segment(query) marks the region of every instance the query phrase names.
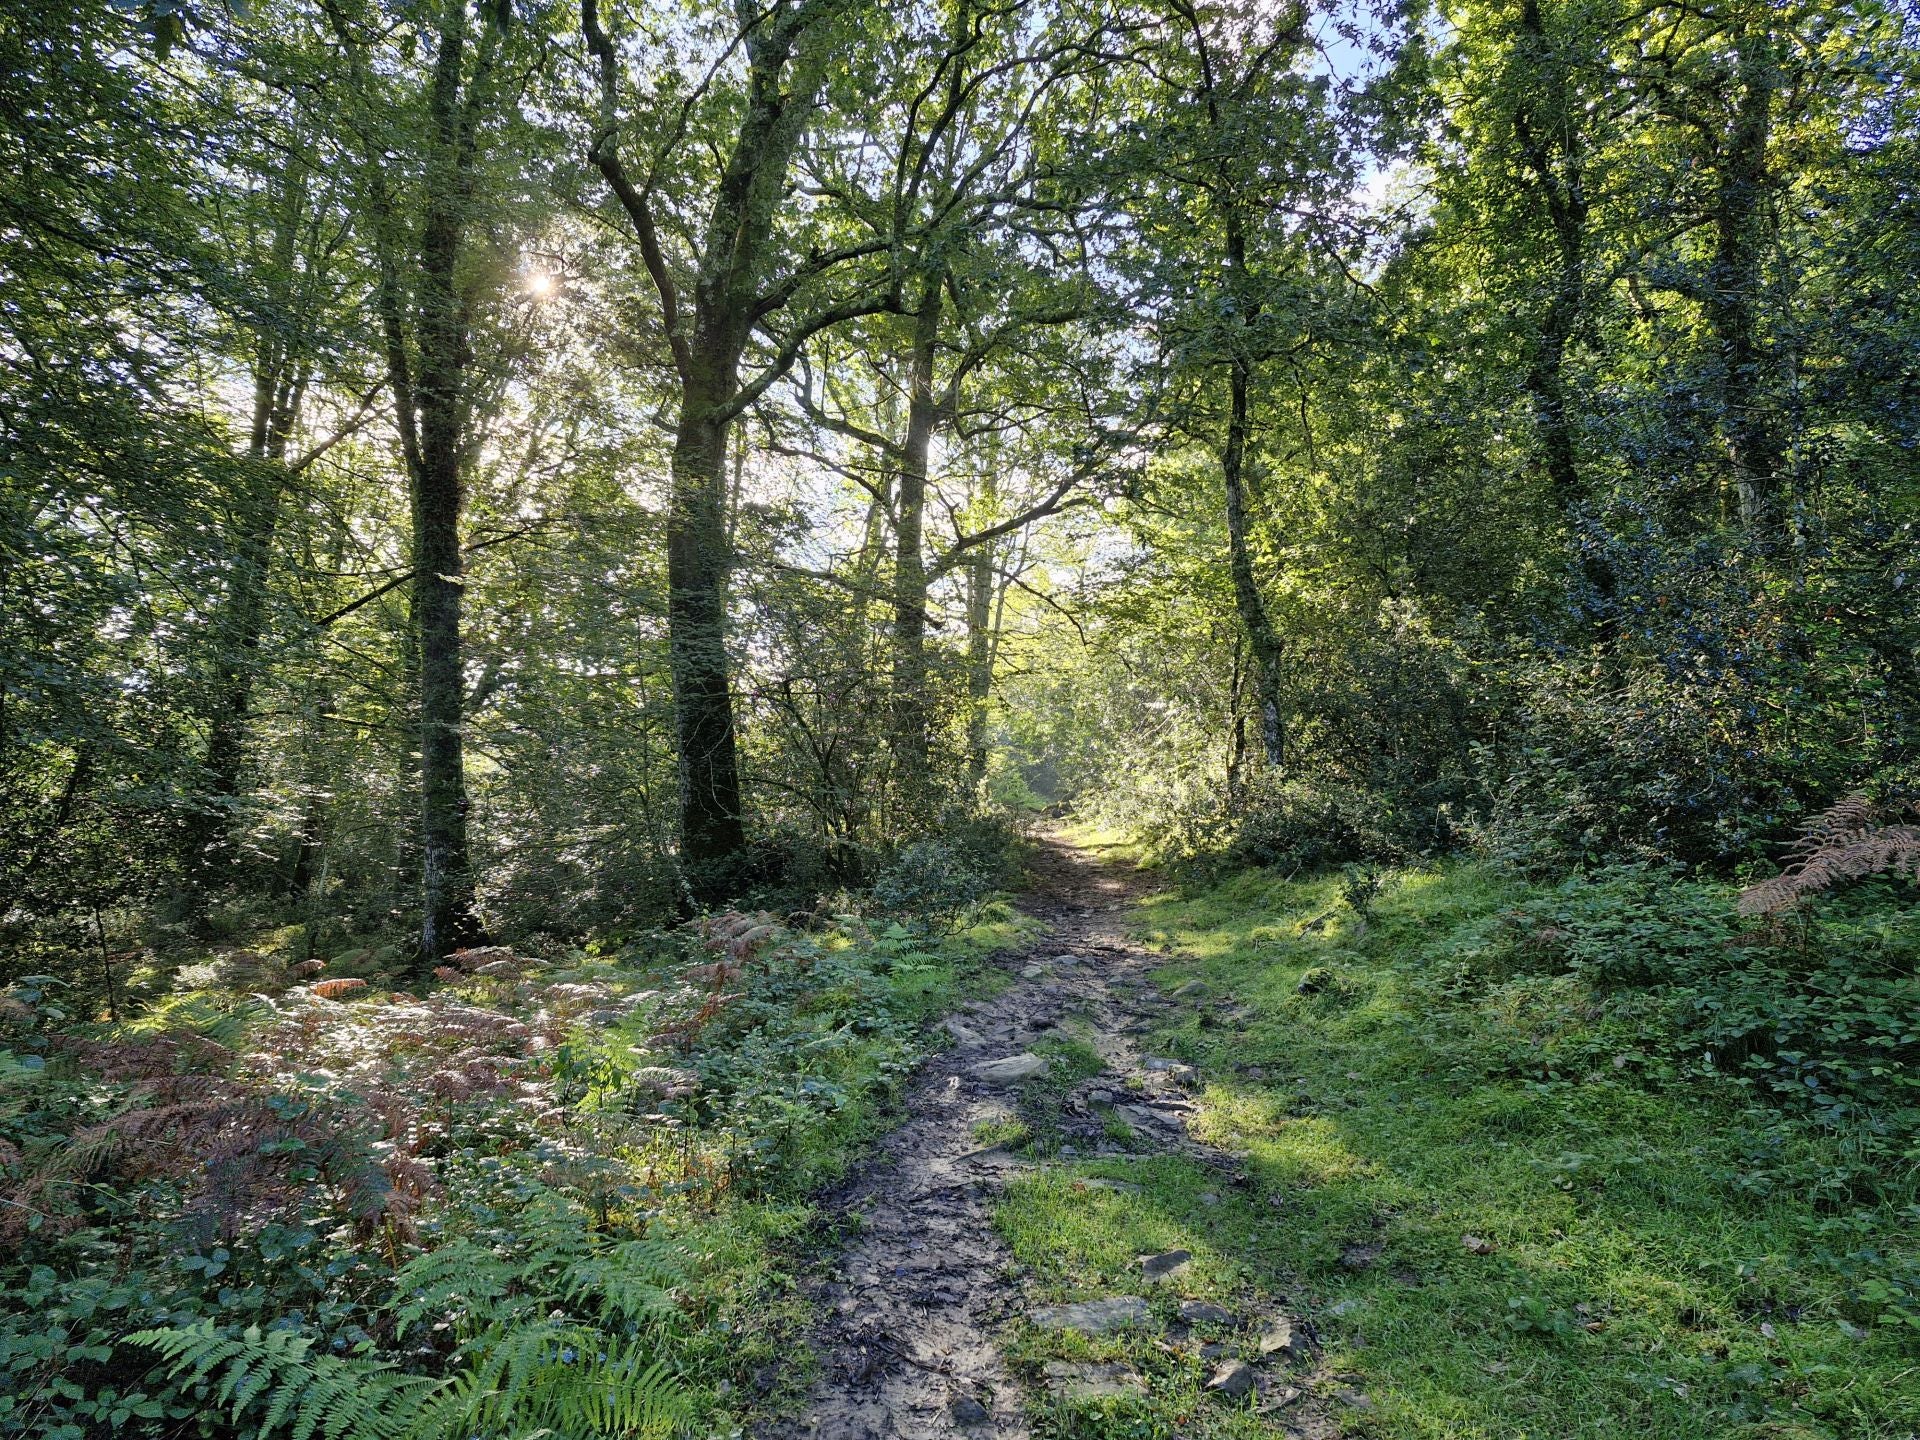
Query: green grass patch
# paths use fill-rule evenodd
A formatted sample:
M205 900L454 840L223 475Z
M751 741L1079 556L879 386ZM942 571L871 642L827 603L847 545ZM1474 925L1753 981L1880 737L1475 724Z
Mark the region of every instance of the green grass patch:
M1091 1162L1016 1180L996 1215L1037 1302L1148 1294L1158 1326L1089 1340L1019 1326L1013 1355L1036 1385L1049 1361L1123 1362L1146 1379L1150 1399L1060 1403L1044 1410L1041 1432L1062 1437L1284 1435L1288 1414L1252 1415L1204 1396L1196 1340L1174 1324L1178 1298L1213 1300L1244 1315L1278 1310L1311 1323L1322 1350L1312 1366L1268 1367L1278 1384L1296 1383L1349 1434L1407 1440L1611 1437L1910 1437L1920 1419L1912 1330L1905 1321L1916 1217L1897 1169L1863 1192L1845 1115L1827 1124L1755 1106L1763 1086L1676 1054L1674 1001L1653 984L1607 985L1608 966L1658 971L1644 956L1687 946L1710 962L1729 942L1703 915L1728 902L1696 884L1678 895L1676 921L1636 899L1609 913L1611 894L1529 888L1468 864L1394 875L1361 916L1344 900L1341 877L1285 882L1254 872L1140 908L1138 937L1168 956L1161 989L1200 979L1210 993L1147 1043L1197 1065L1205 1079L1195 1133L1237 1157L1245 1184L1172 1156ZM1186 1249L1194 1258L1173 1280L1143 1287L1140 1255ZM1577 921L1574 962L1542 952ZM1887 929L1855 919L1849 934Z
M1203 979L1212 996L1150 1042L1201 1067L1205 1082L1198 1133L1239 1157L1250 1184L1207 1207L1195 1201L1201 1175L1168 1160L1125 1167L1140 1192L1080 1192L1065 1175L1020 1182L999 1217L1017 1255L1049 1294L1116 1293L1136 1249L1190 1248L1192 1288L1204 1297L1271 1298L1317 1326L1324 1374L1370 1395L1374 1408L1347 1416L1349 1433L1428 1440L1847 1436L1896 1440L1920 1426L1913 1340L1896 1307L1874 1307L1873 1278L1913 1265L1913 1216L1886 1199L1837 1212L1787 1183L1748 1184L1757 1135L1749 1093L1727 1080L1677 1070L1639 1041L1631 996L1613 1003L1578 968L1537 963L1499 929L1540 894L1468 864L1394 876L1363 919L1341 902L1339 877L1291 883L1248 872L1197 894L1156 898L1137 913L1141 937L1171 957L1162 984ZM1806 1159L1843 1142L1810 1128L1785 1134Z

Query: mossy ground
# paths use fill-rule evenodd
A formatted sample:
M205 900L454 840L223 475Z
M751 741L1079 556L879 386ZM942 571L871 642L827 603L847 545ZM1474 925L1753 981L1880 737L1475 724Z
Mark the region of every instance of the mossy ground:
M1756 1197L1741 1186L1741 1114L1731 1095L1707 1085L1643 1082L1632 1059L1552 1080L1488 1060L1586 1026L1604 1051L1603 1013L1566 974L1454 997L1432 977L1448 938L1523 898L1520 888L1472 865L1454 865L1393 877L1363 922L1341 903L1339 878L1290 882L1251 872L1200 892L1152 899L1135 914L1136 938L1166 954L1162 988L1203 980L1207 996L1169 1008L1144 1046L1197 1064L1204 1080L1195 1134L1238 1157L1241 1180L1173 1154L1052 1166L1010 1187L996 1220L1040 1300L1137 1292L1139 1254L1182 1247L1195 1259L1154 1305L1169 1318L1177 1296L1216 1300L1241 1312L1280 1311L1308 1321L1322 1350L1290 1377L1343 1434L1404 1440L1690 1440L1700 1436L1909 1438L1920 1425L1920 1360L1900 1327L1864 1324L1814 1215L1788 1196ZM1204 1397L1202 1363L1155 1332L1066 1341L1023 1329L1012 1357L1032 1374L1048 1358L1126 1359L1150 1381L1151 1399L1077 1404L1041 1420L1041 1433L1061 1437L1284 1435L1290 1414ZM1875 1242L1911 1250L1913 1234L1889 1211ZM1138 1190L1087 1187L1098 1176Z

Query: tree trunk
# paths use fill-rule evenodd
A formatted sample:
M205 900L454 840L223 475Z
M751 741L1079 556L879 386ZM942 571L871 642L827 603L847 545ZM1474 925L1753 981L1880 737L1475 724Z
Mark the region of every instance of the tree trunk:
M901 448L896 490L896 540L893 594L892 743L896 789L902 819L909 830L930 823L933 791L930 781L928 672L924 642L927 625L928 580L924 552L924 514L932 442L940 417L934 393L934 370L941 311L941 290L937 277L923 286L913 328L907 427Z
M484 936L475 908L468 839L468 801L464 773L465 685L461 629L464 576L460 532L467 454L471 306L458 274L470 219L478 97L491 53L483 51L479 74L463 85L465 38L463 12L442 30L429 100L435 147L420 230L414 312L418 373L396 376L396 398L411 411L413 437L407 449L412 487L413 562L412 609L416 637L421 789L421 898L420 963L423 969Z
M204 923L210 893L233 864L232 811L241 791L261 640L266 620L273 552L287 481L285 458L306 391L310 366L270 324L256 338L253 360L253 399L247 453L235 468L241 484L225 546L228 557L228 599L215 630L215 674L206 712L207 728L201 813L188 829L187 902L194 924ZM295 262L306 191L306 171L296 159L286 170L262 278L266 293L291 324L295 322Z
M1230 412L1226 441L1222 454L1231 571L1237 611L1247 633L1253 664L1253 684L1260 715L1263 758L1275 768L1284 763L1285 741L1282 678L1284 648L1267 611L1253 568L1243 474L1249 429L1249 365L1237 356L1230 365Z
M993 610L997 587L992 547L982 545L968 563L966 616L967 624L967 785L969 796L976 795L987 771L989 702L993 676Z
M709 353L697 357L697 367L684 386L673 455L668 540L669 644L678 762L681 860L689 888L700 901L723 900L739 877L733 872L745 843L726 632L726 590L730 561L726 539L726 487L728 423L717 416L735 385L731 359Z
M1554 268L1550 297L1539 324L1523 381L1533 405L1543 465L1556 508L1569 522L1577 522L1580 507L1589 499L1578 462L1576 437L1567 395L1567 358L1586 303L1586 230L1591 207L1585 189L1584 142L1573 118L1582 112L1563 61L1556 56L1537 0L1522 0L1519 33L1532 67L1524 98L1516 105L1512 123L1521 158L1546 213L1553 234ZM1601 642L1610 642L1613 628L1610 603L1617 590L1616 578L1604 558L1579 547L1580 574L1598 601Z
M1767 159L1774 97L1780 82L1771 40L1763 21L1758 29L1744 26L1735 39L1740 93L1721 168L1714 210L1715 253L1707 278L1704 310L1720 350L1722 419L1740 521L1749 536L1764 549L1778 541L1778 478L1786 447L1769 405L1764 371L1768 360L1759 333L1765 208L1772 181Z

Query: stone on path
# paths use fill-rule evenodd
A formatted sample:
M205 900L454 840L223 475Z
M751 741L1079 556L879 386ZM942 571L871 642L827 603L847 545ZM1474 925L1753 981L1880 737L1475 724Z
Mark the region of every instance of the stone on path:
M1142 1274L1150 1282L1163 1280L1180 1272L1191 1260L1191 1253L1185 1250L1174 1250L1160 1254L1142 1257L1140 1263Z
M1023 979L1031 979L1042 978L1049 973L1047 965L1040 961L1035 961L1024 966L1020 973Z
M1208 1381L1206 1387L1209 1391L1232 1398L1242 1398L1254 1388L1256 1377L1252 1367L1240 1360L1229 1360L1219 1367Z
M1136 1296L1120 1296L1037 1308L1028 1314L1029 1321L1042 1329L1075 1331L1082 1334L1098 1335L1149 1322L1151 1316L1146 1300Z
M1235 1323L1235 1314L1224 1307L1212 1302L1197 1300L1182 1301L1179 1307L1180 1318L1191 1324L1205 1323L1210 1324L1230 1325Z
M981 1043L983 1037L980 1032L953 1018L949 1018L942 1022L941 1028L957 1045L966 1046Z
M1012 1084L1044 1076L1050 1067L1047 1060L1030 1052L1023 1052L1003 1059L979 1062L971 1067L970 1072L976 1079L989 1084Z
M962 1395L953 1399L950 1403L949 1409L953 1419L961 1425L977 1425L989 1422L992 1418L989 1410L977 1399L969 1395Z
M1290 1319L1280 1317L1270 1322L1260 1336L1257 1342L1259 1352L1263 1357L1282 1352L1290 1355L1298 1353L1298 1341Z
M1128 1365L1054 1361L1045 1364L1044 1371L1048 1388L1061 1398L1071 1400L1084 1400L1147 1395L1147 1386L1142 1376Z

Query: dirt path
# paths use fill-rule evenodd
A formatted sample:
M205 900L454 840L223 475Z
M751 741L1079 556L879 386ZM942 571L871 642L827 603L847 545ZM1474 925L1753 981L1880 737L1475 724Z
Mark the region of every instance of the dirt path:
M1035 885L1022 906L1049 927L1029 952L1007 961L1017 980L993 1000L970 1003L945 1023L956 1043L925 1065L908 1098L908 1120L880 1146L875 1159L827 1200L853 1237L814 1293L827 1317L812 1338L821 1373L802 1413L762 1428L763 1440L935 1440L939 1437L1010 1440L1028 1436L1021 1389L995 1346L995 1336L1021 1309L1007 1281L1009 1258L992 1225L996 1194L1011 1176L1036 1164L976 1140L977 1125L1014 1118L1017 1082L997 1081L979 1067L1017 1058L1072 1017L1109 1066L1098 1082L1133 1126L1164 1152L1177 1149L1231 1171L1232 1159L1188 1139L1181 1067L1147 1066L1128 1037L1162 1001L1146 976L1162 959L1126 944L1123 914L1143 889L1139 877L1058 841L1046 842ZM1076 1135L1082 1145L1098 1146L1099 1124L1091 1121Z

